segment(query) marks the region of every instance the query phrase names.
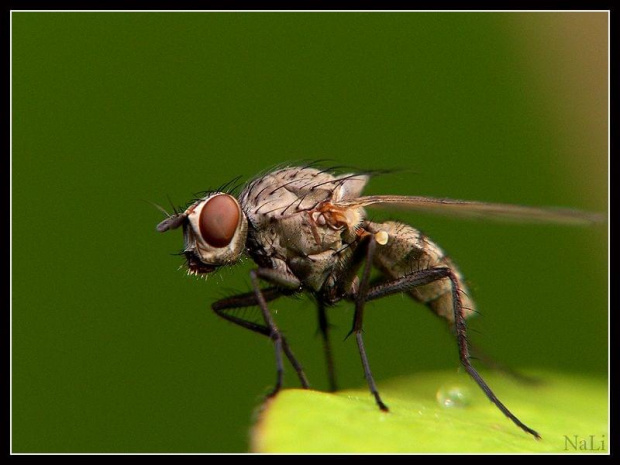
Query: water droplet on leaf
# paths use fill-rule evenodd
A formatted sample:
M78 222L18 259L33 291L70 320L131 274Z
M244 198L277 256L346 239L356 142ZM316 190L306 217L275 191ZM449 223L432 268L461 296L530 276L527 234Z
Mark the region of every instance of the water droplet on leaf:
M470 395L468 390L462 386L454 385L448 385L446 386L442 386L437 392L436 397L438 404L445 408L462 408L468 406L470 403Z

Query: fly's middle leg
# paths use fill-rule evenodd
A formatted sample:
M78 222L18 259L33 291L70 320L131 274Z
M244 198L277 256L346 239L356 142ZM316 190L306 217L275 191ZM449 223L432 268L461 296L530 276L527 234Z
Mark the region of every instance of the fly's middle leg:
M337 386L333 356L329 335L330 326L327 317L326 306L320 299L317 304L318 308L318 323L322 338L325 358L327 366L329 386L330 391L333 392L337 391Z
M364 306L368 296L370 277L370 272L372 267L373 259L376 247L376 240L373 235L368 235L358 247L356 253L365 252L366 257L361 278L357 292L354 296L355 306L355 310L353 326L349 335L354 334L356 339L366 380L370 390L374 397L377 404L382 411L389 411L388 407L382 400L377 389L370 367L363 340L363 316Z

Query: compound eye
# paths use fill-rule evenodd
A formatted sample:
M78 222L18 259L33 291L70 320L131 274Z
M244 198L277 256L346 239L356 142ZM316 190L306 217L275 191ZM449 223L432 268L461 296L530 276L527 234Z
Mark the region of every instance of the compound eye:
M202 209L200 214L199 223L200 233L204 241L212 247L221 248L227 246L231 241L236 231L239 224L240 213L238 204L230 195L224 194L220 194L209 199Z

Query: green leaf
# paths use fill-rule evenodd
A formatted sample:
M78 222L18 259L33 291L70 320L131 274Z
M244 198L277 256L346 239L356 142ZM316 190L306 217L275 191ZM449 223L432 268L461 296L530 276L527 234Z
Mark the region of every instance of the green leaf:
M366 388L329 393L297 389L284 390L265 404L252 431L251 448L254 452L278 453L293 452L346 452L351 453L374 452L538 452L608 452L608 396L606 379L545 372L532 373L541 381L536 384L526 384L496 373L485 373L484 377L499 398L516 416L542 436L539 440L521 430L500 412L465 373L435 372L389 380L379 384L379 390L390 411L386 414L377 408L371 395Z

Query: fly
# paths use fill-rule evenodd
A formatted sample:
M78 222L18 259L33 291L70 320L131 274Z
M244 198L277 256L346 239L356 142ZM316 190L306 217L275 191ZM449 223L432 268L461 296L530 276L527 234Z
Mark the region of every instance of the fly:
M312 294L317 302L319 326L322 335L331 390L337 389L328 331L327 308L342 300L353 302L355 308L352 328L349 334L356 340L366 380L378 407L383 411L389 411L379 394L372 374L363 339L364 306L367 302L397 293L405 293L444 319L456 335L460 363L494 405L521 429L537 438L539 434L519 420L498 398L470 362L470 349L467 336L466 321L476 310L459 269L437 244L409 225L393 221L378 223L367 219L365 207L390 206L457 216L568 224L587 224L604 221L603 215L568 209L541 208L414 196L384 195L360 196L370 177L368 173L337 174L311 167L287 167L270 172L248 182L238 197L222 191L211 192L193 203L184 211L171 214L156 227L161 232L182 227L184 235L184 253L189 274L203 275L239 261L243 255L249 255L258 266L250 272L252 291L218 300L211 307L219 317L270 338L274 343L277 373L275 386L269 395L273 396L281 389L284 369L283 355L290 361L304 389L309 387L307 378L272 316L267 303L281 297L306 292ZM261 310L263 323L258 323L233 315L230 310L254 305ZM372 268L379 270L382 279L378 282L370 280Z

